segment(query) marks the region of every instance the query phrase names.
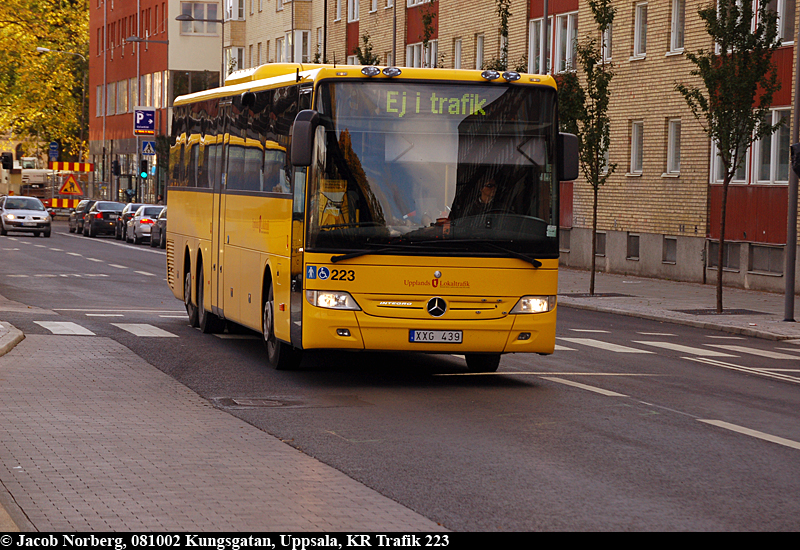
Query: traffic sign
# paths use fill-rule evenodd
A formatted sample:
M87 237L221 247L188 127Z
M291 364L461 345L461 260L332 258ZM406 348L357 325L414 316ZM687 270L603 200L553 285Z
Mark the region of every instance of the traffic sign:
M74 174L70 174L66 179L64 183L59 190L58 194L63 195L83 195L82 190Z
M49 158L51 161L55 161L58 159L59 153L59 144L56 142L50 142L49 147Z
M155 107L135 106L134 109L134 135L138 136L143 135L155 135Z
M154 156L156 153L156 141L143 141L142 144L141 154L144 156Z

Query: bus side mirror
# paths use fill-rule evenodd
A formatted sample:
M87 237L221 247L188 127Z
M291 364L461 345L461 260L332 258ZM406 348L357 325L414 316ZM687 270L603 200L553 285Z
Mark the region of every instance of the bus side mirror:
M319 124L319 113L313 110L303 110L298 113L293 126L291 148L291 164L296 167L310 166L312 161L314 142L314 137L316 129Z
M559 181L573 181L577 179L579 175L579 145L577 135L566 133L559 133L559 141L560 159Z

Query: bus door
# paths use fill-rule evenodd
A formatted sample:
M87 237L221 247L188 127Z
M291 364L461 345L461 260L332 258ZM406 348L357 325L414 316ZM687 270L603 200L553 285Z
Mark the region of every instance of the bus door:
M213 210L210 217L212 226L212 286L211 290L212 300L212 312L224 319L225 305L224 301L225 291L224 278L225 274L223 269L225 248L224 238L225 232L225 223L227 164L229 136L229 124L231 109L231 100L221 100L217 121L217 143L215 149L214 178L213 189Z

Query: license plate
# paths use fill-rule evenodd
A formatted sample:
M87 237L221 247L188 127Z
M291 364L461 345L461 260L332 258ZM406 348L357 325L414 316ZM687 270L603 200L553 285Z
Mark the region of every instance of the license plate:
M117 215L115 214L110 214L108 219L115 220L117 219Z
M432 330L409 330L409 342L414 343L447 343L458 344L462 343L462 331Z
M22 226L33 226L33 227L37 226L37 223L35 222L23 222Z

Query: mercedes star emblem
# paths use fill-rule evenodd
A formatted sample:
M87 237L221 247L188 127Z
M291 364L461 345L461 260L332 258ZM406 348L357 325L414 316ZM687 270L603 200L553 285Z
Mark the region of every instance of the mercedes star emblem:
M441 317L446 311L447 305L444 299L440 297L434 297L429 300L427 304L427 310L430 315L434 317Z

